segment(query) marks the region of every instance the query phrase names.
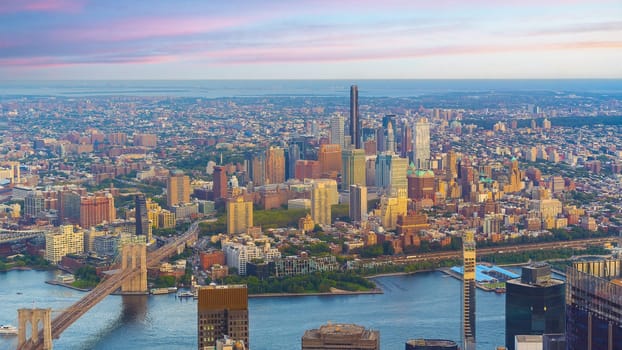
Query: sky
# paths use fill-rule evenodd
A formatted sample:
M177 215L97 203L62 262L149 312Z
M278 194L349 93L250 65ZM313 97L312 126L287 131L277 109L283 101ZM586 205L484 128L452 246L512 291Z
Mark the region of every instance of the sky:
M445 79L622 78L622 0L260 0L0 0L0 80L205 79Z

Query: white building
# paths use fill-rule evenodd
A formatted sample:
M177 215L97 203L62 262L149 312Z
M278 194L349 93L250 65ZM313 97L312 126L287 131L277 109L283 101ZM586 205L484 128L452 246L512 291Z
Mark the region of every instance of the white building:
M59 227L59 231L47 233L45 237L46 244L45 255L45 259L56 265L61 261L62 257L68 254L79 253L83 253L84 243L84 235L82 231L75 231L72 225L64 225Z
M281 254L277 248L271 248L269 244L264 245L263 247L259 247L252 243L245 245L238 243L228 242L223 244L223 250L225 254L225 260L228 267L237 269L239 275L246 275L246 263L256 259L270 261L274 260L281 257Z

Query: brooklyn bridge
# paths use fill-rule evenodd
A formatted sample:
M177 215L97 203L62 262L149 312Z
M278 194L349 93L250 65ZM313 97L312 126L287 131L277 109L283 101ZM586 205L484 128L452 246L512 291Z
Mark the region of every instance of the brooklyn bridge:
M52 310L43 308L33 309L18 309L18 350L33 350L38 349L47 350L52 349L52 339L58 339L63 332L94 306L110 294L120 289L121 293L132 294L143 294L147 292L147 267L156 265L162 260L179 252L198 239L198 223L194 223L184 234L170 241L157 250L147 253L145 243L130 243L123 245L120 256L121 260L120 268L112 273L81 299L74 304L64 310L52 319L51 314ZM27 337L30 332L30 338Z

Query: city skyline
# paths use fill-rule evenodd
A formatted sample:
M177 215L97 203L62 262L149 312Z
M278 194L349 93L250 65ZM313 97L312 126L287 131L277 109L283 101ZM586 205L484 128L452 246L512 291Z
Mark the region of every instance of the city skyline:
M620 78L622 74L615 64L622 59L622 4L618 1L511 1L500 4L487 0L464 3L446 0L433 3L396 1L382 4L369 0L362 4L350 2L301 2L294 6L276 2L264 2L260 5L239 1L216 3L189 1L179 4L160 1L144 4L115 2L97 3L86 0L29 0L0 3L0 80L47 79L348 79L415 78L427 79L480 78Z

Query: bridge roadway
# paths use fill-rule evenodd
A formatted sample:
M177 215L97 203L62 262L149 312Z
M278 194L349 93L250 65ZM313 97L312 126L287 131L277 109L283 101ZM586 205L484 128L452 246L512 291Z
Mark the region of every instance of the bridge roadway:
M591 245L601 245L607 242L613 242L617 240L617 237L605 237L603 238L591 238L568 241L563 241L536 243L531 243L505 246L489 247L477 249L477 255L481 256L486 255L510 253L538 250L546 250L562 248L582 248ZM376 262L389 261L399 264L404 264L429 260L459 259L463 256L461 251L445 251L441 252L436 252L415 254L404 257L393 257L384 259L380 258L375 259ZM363 261L372 261L372 259L360 259Z
M84 297L66 309L51 321L52 334L52 338L58 339L63 331L65 330L95 305L105 298L105 297L119 289L125 280L131 278L140 271L140 268L121 270L117 273L112 275L99 284ZM193 223L187 232L164 245L155 251L148 254L147 259L147 266L154 266L166 257L170 256L177 251L177 248L181 245L198 238L198 223ZM31 341L27 341L20 349L41 349L44 342L34 345ZM40 339L42 339L42 332L40 332Z
M46 233L42 230L31 230L23 231L5 230L1 229L0 232L0 244L17 241L29 239L37 237L43 237Z

